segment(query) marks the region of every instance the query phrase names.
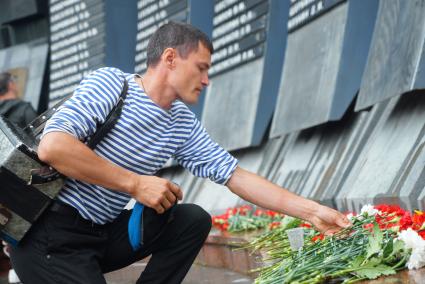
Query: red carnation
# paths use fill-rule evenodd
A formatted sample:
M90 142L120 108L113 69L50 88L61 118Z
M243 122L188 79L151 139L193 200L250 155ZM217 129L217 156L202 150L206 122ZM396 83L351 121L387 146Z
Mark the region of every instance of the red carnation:
M414 230L424 230L425 228L425 213L421 211L416 210L413 216L412 215L412 219L413 225L412 226Z
M400 224L400 230L405 230L413 224L412 219L410 213L411 212L405 211L403 216L402 217L399 222Z
M320 234L315 236L311 239L313 243L314 242L320 241L324 239L324 235L322 234Z
M310 228L313 226L311 224L307 223L302 223L301 222L300 227Z

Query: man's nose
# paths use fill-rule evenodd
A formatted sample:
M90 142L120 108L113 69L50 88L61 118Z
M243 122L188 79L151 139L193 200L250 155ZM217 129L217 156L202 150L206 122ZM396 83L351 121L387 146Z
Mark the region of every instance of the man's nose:
M209 80L208 73L202 77L202 82L201 80L202 85L206 87L207 86L209 85Z

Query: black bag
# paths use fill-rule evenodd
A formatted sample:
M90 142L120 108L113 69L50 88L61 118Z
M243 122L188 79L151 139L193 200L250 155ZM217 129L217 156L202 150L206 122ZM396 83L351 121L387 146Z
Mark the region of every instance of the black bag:
M58 194L64 183L64 177L51 167L39 160L36 151L46 122L62 103L66 101L69 96L38 117L29 125L25 128L21 129L6 119L0 116L0 238L15 246L24 236L33 224ZM120 116L128 88L127 82L125 79L123 89L117 103L111 111L103 124L98 126L96 133L85 143L93 150L99 142L114 126Z

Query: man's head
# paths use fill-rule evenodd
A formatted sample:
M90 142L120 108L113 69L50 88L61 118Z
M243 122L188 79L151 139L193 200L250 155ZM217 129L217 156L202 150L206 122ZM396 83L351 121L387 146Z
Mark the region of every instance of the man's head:
M15 84L13 76L9 73L7 72L4 72L0 73L0 99L6 98L17 97L17 92L18 92L16 84Z
M148 70L159 67L166 71L166 83L176 94L177 98L187 103L192 104L197 102L200 93L204 87L208 85L208 70L211 64L211 55L213 52L213 46L207 35L193 26L187 24L174 22L169 22L158 29L152 36L149 41L147 49L147 60Z

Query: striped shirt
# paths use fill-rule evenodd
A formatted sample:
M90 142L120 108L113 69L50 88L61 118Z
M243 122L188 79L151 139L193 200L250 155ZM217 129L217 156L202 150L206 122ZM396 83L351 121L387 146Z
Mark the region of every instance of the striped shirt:
M212 140L195 116L183 102L175 100L169 110L162 109L148 97L134 80L136 74L127 74L115 68L101 68L88 75L76 89L72 97L61 106L46 125L43 135L52 132L65 132L83 141L95 133L97 125L101 124L117 102L124 84L124 77L128 82L128 91L120 118L117 123L98 144L94 151L98 155L126 169L142 175L152 175L162 168L169 158L174 157L177 162L196 176L208 178L219 184L225 184L235 169L238 161ZM99 224L110 222L116 218L131 198L129 194L109 189L70 178L68 178L59 194L58 199L76 208L84 218Z

